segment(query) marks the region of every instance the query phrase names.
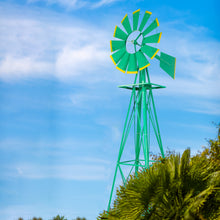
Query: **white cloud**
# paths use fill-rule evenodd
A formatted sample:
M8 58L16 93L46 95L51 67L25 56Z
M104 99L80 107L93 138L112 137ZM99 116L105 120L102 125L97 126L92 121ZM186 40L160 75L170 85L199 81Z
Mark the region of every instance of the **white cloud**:
M28 77L28 76L37 77L43 76L49 74L52 70L52 66L50 63L42 61L35 60L34 58L30 57L12 57L11 55L7 55L0 63L0 78L4 80L11 80Z
M187 111L199 113L215 115L220 115L220 103L215 102L217 103L215 103L210 101L199 101L192 103L190 107L186 108Z
M55 63L57 77L63 79L68 79L80 75L86 80L87 75L88 71L90 74L91 72L105 67L105 65L108 61L109 57L107 51L103 49L98 45L90 44L91 45L83 46L80 48L75 49L67 47L62 50L57 56L56 65Z
M98 1L80 0L46 0L46 3L50 5L52 4L56 4L66 8L68 10L76 9L84 7L91 8L98 8L103 6L108 5L117 1L121 1L119 0L102 0ZM28 3L35 3L44 0L27 0Z
M213 124L208 125L196 124L191 124L181 123L171 122L171 124L175 125L176 127L180 127L178 126L189 129L190 128L197 130L202 130L207 132L211 132L210 133L214 131L216 131L215 125L214 127Z
M1 49L0 54L0 79L5 80L10 80L28 77L50 76L59 78L61 80L69 81L70 79L74 80L76 76L82 75L82 78L78 77L77 80L82 81L87 80L88 76L90 81L101 80L102 75L96 76L95 75L89 76L92 72L96 71L98 72L111 62L109 56L110 53L107 48L109 43L108 38L108 33L90 25L83 24L76 19L74 24L65 24L54 21L49 21L45 22L45 17L41 20L31 19L16 18L10 17L0 20L0 32L3 33L0 37L0 45Z
M91 92L86 93L80 92L82 93L75 93L71 95L70 95L69 99L70 99L72 104L74 107L75 108L85 108L87 109L91 107L91 101L92 103L96 103L96 102L101 100L101 96L96 95L92 94L91 93Z
M79 0L45 0L47 1L43 0L27 0L28 3L34 3L42 1L46 2L46 3L51 5L52 4L57 4L68 9L75 9L80 8L86 6L87 6L88 2L87 1Z
M103 142L99 140L94 141L90 139L66 140L55 141L41 140L30 141L10 138L11 139L0 140L0 150L3 155L15 154L18 156L9 162L11 164L3 163L1 167L0 166L1 179L10 178L40 179L55 179L78 180L106 180L108 177L110 163L108 158L102 153L97 156L96 151L103 148ZM45 157L49 159L50 163L45 165L44 161ZM21 157L25 158L22 163L19 160L19 155L23 155ZM37 163L33 162L37 159Z
M178 96L187 97L191 96L192 97L199 97L208 98L219 99L220 97L219 84L220 82L216 73L216 80L214 79L215 77L214 75L213 79L201 80L196 79L198 80L193 79L190 77L187 79L182 76L178 76L178 74L181 74L181 72L177 72L176 75L176 79L174 80L168 78L168 76L159 76L161 77L155 76L151 78L153 78L153 82L157 82L158 84L165 85L166 89L162 91L158 91L159 94L168 96L172 95L173 97Z
M117 1L121 1L119 0L100 0L99 2L95 3L93 3L95 4L91 7L96 8L106 5L113 3Z
M110 53L109 46L109 40L113 34L90 24L74 18L71 22L67 21L62 23L53 15L50 19L44 15L35 17L15 18L10 14L6 16L0 14L0 33L0 46L1 50L0 55L0 80L12 80L27 77L37 77L50 76L66 82L73 81L81 82L89 84L96 82L110 82L118 80L122 81L129 77L122 74L115 69L109 57ZM168 80L168 78L158 67L158 62L153 63L151 68L157 68L161 74L151 74L153 82L162 84L166 80L167 89L161 94L166 95L187 96L191 96L211 98L219 98L219 93L220 76L218 72L220 68L220 43L212 38L207 37L207 28L190 26L180 21L171 23L161 23L163 35L159 47L162 51L177 57L176 81ZM104 72L111 71L111 77ZM111 1L101 1L103 4Z
M163 50L172 52L177 58L177 73L180 72L187 76L191 76L201 81L205 81L211 79L215 76L219 81L220 77L219 74L216 73L220 66L219 59L220 61L220 42L214 39L207 36L208 32L205 28L199 27L192 27L188 25L179 22L179 27L183 27L183 30L178 30L176 26L172 26L171 24L165 24L165 26L167 34L161 39L162 45Z
M161 73L155 76L151 74L153 81L159 84L164 84L168 87L159 94L161 95L193 97L199 97L213 99L220 99L220 76L219 72L220 66L220 42L212 38L208 37L208 30L202 27L191 27L180 21L177 22L161 24L162 28L162 36L160 44L158 47L161 51L176 57L176 76L175 80L170 79L162 70L158 71ZM155 61L155 67L159 63Z

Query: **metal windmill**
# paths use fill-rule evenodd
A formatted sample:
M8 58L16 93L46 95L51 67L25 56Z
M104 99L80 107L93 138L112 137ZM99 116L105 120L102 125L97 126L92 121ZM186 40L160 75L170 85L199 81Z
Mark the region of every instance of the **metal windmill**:
M133 12L133 24L131 25L127 13L121 21L124 31L116 25L113 37L118 39L110 41L112 55L110 56L117 69L118 69L124 73L136 74L135 79L133 84L120 86L119 87L131 90L131 96L123 131L113 182L108 207L108 211L110 207L115 184L117 173L120 173L123 183L125 184L133 169L137 175L139 168L148 168L154 161L150 159L151 141L150 135L151 137L153 134L161 154L164 158L164 153L161 138L154 100L152 91L155 89L165 88L165 87L157 84L151 83L148 70L149 63L148 58L152 59L155 58L159 60L160 66L166 73L174 79L175 75L176 58L167 54L162 52L158 56L159 49L151 45L160 43L161 33L155 33L159 23L157 18L147 25L152 13L148 11L145 12L141 21L139 21L140 13L140 9ZM128 137L131 132L131 127L134 127L133 139L134 137L134 157L124 160L122 156L127 142L128 142ZM127 166L127 176L122 169Z

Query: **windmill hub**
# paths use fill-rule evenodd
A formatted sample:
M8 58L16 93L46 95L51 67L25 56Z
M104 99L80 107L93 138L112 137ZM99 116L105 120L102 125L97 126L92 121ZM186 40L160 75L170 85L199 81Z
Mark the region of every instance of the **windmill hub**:
M141 46L142 46L143 36L140 31L135 31L131 33L128 37L126 41L126 49L129 54L133 54L140 50Z

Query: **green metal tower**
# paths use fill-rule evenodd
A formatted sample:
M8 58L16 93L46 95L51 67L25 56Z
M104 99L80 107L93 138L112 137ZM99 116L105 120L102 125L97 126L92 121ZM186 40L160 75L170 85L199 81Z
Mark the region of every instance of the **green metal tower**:
M125 185L130 175L134 171L136 175L140 168L149 168L154 161L150 157L151 148L152 148L151 140L153 136L161 154L164 158L164 153L161 138L154 100L152 91L155 89L166 88L164 86L153 83L151 83L148 70L149 63L148 58L152 59L155 57L160 63L161 68L174 79L175 75L176 58L167 54L162 52L158 56L159 48L151 46L160 42L161 34L156 32L159 23L157 18L148 24L152 13L147 10L144 14L141 21L139 21L140 13L140 9L133 12L133 25L131 26L127 13L121 22L124 29L115 26L114 36L117 40L111 40L110 43L112 55L110 56L117 69L118 69L124 73L136 74L135 79L133 84L119 86L119 88L123 88L131 90L131 95L120 146L110 197L108 205L108 211L110 207L114 190L117 174L119 174ZM129 136L133 138L134 156L124 159L123 155L126 149L132 143L128 140Z

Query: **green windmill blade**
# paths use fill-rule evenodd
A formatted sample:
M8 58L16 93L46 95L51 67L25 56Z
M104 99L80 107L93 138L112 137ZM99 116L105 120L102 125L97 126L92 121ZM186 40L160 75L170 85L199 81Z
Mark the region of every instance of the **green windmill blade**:
M136 56L135 54L130 54L129 63L128 64L127 73L130 74L134 74L138 73L137 61Z
M121 22L127 33L130 34L132 31L131 27L127 14L126 14L122 20Z
M146 45L142 47L141 50L142 52L152 59L155 57L159 50L159 49Z
M144 31L142 34L144 35L142 36L145 36L158 27L159 25L158 19L156 18Z
M175 75L176 63L176 58L165 53L161 52L159 57L157 54L156 56L154 57L160 61L160 67L170 76L174 79L175 79Z
M125 41L115 40L111 40L110 42L111 52L113 52L117 50L126 46L126 42Z
M125 73L129 60L129 58L130 54L126 52L125 52L123 56L117 65L116 68L122 72Z
M141 33L143 29L146 24L152 13L148 11L146 11L140 25L139 30Z
M140 12L140 9L139 9L133 12L133 31L137 30L138 28L138 24Z
M114 35L113 36L122 40L126 40L128 36L126 33L117 26L115 28Z
M141 42L145 44L148 43L159 43L161 38L162 33L157 33L159 34L156 34L143 38L143 42Z
M126 53L126 48L124 47L120 49L110 56L114 64L117 65L117 64L125 53Z
M141 51L138 51L136 54L137 59L139 68L139 72L140 71L148 67L150 64L149 62Z

